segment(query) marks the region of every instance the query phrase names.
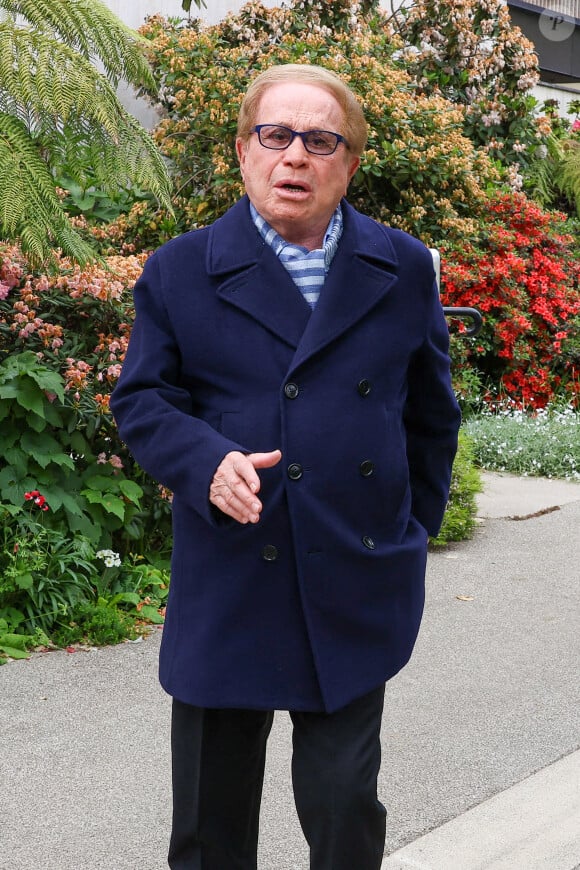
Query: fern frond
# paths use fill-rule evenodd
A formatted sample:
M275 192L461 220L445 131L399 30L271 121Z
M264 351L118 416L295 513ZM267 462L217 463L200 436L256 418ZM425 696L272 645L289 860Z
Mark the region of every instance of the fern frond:
M546 152L544 156L535 158L526 171L526 191L540 204L547 207L553 206L557 200L560 192L557 180L560 168L562 156L561 141L551 133L545 140Z
M0 237L12 240L19 239L23 248L33 263L48 263L53 257L53 249L58 248L81 264L97 258L95 252L71 226L56 194L52 177L46 164L42 159L25 125L16 118L0 113Z
M112 86L86 58L44 32L34 31L28 28L16 27L5 22L0 24L0 109L4 110L3 99L10 99L21 107L19 115L24 122L29 121L33 134L45 129L57 130L59 125L73 117L101 124L113 139L119 134L120 104Z
M2 22L0 26L0 111L16 117L27 127L32 138L41 142L49 162L57 165L72 157L73 165L90 167L90 171L109 191L120 185L135 184L152 192L166 208L170 208L171 183L163 160L149 133L122 107L111 84L92 66L91 62L45 32L40 32Z
M55 190L54 171L64 165L78 175L78 181L96 177L109 192L132 184L152 192L164 207L171 209L171 182L163 159L148 132L123 108L114 90L121 77L137 87L153 90L153 77L144 57L141 38L122 23L100 0L0 0L0 9L13 15L0 21L0 237L17 240L36 263L49 261L55 247L82 264L94 258L94 251L71 226ZM93 67L92 60L100 60L105 74Z
M558 183L563 193L575 204L578 215L580 218L580 142L571 139L564 142L562 148L562 156L560 170L558 178Z
M100 0L0 0L0 8L28 21L36 31L50 33L88 59L98 59L102 64L108 78L116 85L123 79L152 93L156 92L155 81L143 51L145 40L125 24Z

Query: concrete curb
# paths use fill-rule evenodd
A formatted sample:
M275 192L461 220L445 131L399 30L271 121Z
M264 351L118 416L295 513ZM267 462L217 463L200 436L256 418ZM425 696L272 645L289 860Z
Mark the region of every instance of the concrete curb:
M382 870L497 870L574 870L580 863L580 750L560 760L415 841L383 860Z

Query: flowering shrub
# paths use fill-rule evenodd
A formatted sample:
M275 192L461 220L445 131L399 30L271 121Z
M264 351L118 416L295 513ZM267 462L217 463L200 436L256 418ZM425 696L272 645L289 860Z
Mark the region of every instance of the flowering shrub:
M545 115L535 116L533 110L537 102L530 92L539 79L538 61L533 45L512 22L507 4L501 0L416 0L411 5L403 4L393 17L393 27L402 44L395 57L410 74L419 93L441 95L462 108L465 134L478 146L483 146L490 155L510 170L509 177L515 186L521 186L520 166L525 165L551 130L549 119Z
M129 215L121 217L110 230L116 243L120 234L141 246L151 247L179 230L209 223L227 209L243 192L234 146L239 105L251 76L272 64L313 62L337 72L358 94L369 123L370 135L361 168L350 187L350 202L376 218L411 231L428 241L447 235L460 238L475 232L474 215L483 211L485 189L498 178L492 163L465 137L463 112L442 96L418 94L410 76L389 60L393 47L387 18L376 3L321 0L309 4L293 0L287 5L270 9L252 1L217 25L206 26L198 21L178 22L153 16L141 30L149 41L149 57L161 85L163 117L153 136L173 168L177 193L174 203L179 222L163 213L152 214L145 203L138 203Z
M0 305L0 451L5 461L0 472L0 503L17 513L25 492L51 506L45 520L47 527L84 536L98 546L113 546L121 552L139 552L167 538L170 512L157 487L137 468L119 438L109 408L109 397L119 375L132 319L130 291L146 257L110 257L104 266L93 266L83 270L62 259L60 272L50 276L27 271L26 264L16 247L0 246L0 286L5 287ZM152 508L143 511L143 499L151 500Z
M92 643L110 643L136 634L138 623L162 623L168 587L167 564L155 565L132 553L122 560L119 553L106 549L95 552L94 543L83 535L56 527L49 520L49 506L42 492L33 490L24 494L22 505L0 504L0 665L3 655L24 657L27 648L66 640L67 644L86 638Z
M580 482L580 414L570 406L548 406L531 414L503 403L488 408L482 413L467 419L464 428L471 440L474 455L479 465L490 470L528 476L541 476Z
M490 199L488 206L488 220L478 242L459 245L441 244L442 264L442 300L445 305L474 306L484 315L484 327L475 340L462 345L463 360L456 359L456 365L468 365L479 372L489 388L489 398L494 399L502 392L514 401L527 406L542 407L561 394L577 399L580 389L580 345L578 339L580 320L580 262L573 237L565 233L564 216L544 211L521 194L502 194Z

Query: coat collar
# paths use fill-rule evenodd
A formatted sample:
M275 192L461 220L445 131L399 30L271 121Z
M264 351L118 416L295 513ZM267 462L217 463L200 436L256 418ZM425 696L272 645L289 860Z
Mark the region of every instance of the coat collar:
M262 240L251 219L247 197L243 198L211 227L206 262L208 274L219 279L218 294L224 301L243 310L295 349L294 367L332 341L370 311L389 291L396 280L397 258L386 227L360 214L343 200L344 229L337 251L315 310L311 312L299 291L270 248Z

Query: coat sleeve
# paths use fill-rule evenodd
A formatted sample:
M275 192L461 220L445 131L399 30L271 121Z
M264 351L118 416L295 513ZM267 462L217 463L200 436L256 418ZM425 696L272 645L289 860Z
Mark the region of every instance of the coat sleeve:
M451 384L448 328L439 298L438 288L434 281L425 312L425 334L423 342L411 359L408 375L408 391L404 414L412 496L412 512L432 537L436 536L440 529L449 494L453 461L456 451L461 415Z
M157 255L153 254L133 290L136 315L120 378L111 398L111 407L120 435L141 467L154 478L191 506L211 524L216 525L220 518L209 501L209 488L216 469L225 455L232 450L247 452L244 447L224 437L203 420L194 416L191 392L180 385L180 353L165 302Z

